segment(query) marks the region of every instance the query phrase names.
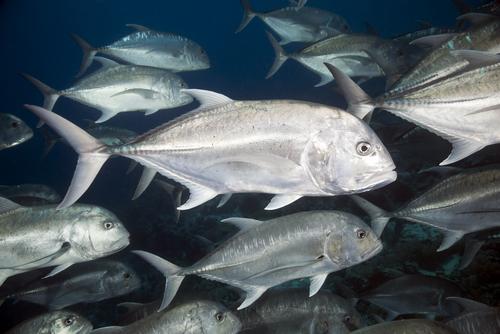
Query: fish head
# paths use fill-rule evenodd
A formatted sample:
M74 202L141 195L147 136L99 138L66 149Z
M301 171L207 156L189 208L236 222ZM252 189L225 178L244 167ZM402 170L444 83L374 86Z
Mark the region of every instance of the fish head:
M56 311L50 313L46 315L45 324L38 328L45 328L49 329L46 333L57 334L78 334L89 333L93 327L91 323L86 319L79 315L75 313L66 311Z
M203 332L209 334L227 333L227 334L240 332L241 327L241 323L237 317L223 306L217 303L205 301L197 301L191 311L190 322L194 318L198 319L197 326L203 327Z
M189 46L189 52L187 53L187 57L189 62L192 66L192 68L199 70L206 69L210 68L210 61L207 52L199 45L193 42Z
M17 117L13 115L4 113L0 113L0 150L12 147L18 145L27 141L33 137L33 131L27 124Z
M94 259L110 255L119 251L125 248L129 245L129 233L121 222L114 214L107 210L99 207L82 205L75 208L81 211L75 224L70 240L71 247L78 250L79 255L87 260Z
M344 113L344 120L337 122L337 126L318 135L309 142L303 154L303 161L314 184L323 191L330 194L342 194L357 193L382 187L396 180L395 165L389 153L381 141L372 129L362 121L354 116Z
M327 233L327 237L325 247L325 254L333 263L341 268L354 265L365 261L378 254L383 248L381 241L373 230L359 218L350 214L345 214L343 219L336 221L336 227Z
M114 296L117 296L127 294L137 289L141 286L141 280L138 273L129 266L122 262L117 261L113 261L109 263L109 268L103 278L103 282L106 289L108 291Z

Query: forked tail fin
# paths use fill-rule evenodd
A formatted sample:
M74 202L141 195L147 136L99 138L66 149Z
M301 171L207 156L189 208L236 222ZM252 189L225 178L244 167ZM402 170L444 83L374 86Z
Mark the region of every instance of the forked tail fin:
M95 178L102 166L110 156L110 153L105 153L101 150L105 145L71 122L56 114L41 107L29 105L24 106L39 117L42 121L46 123L57 133L67 141L70 145L79 155L77 166L69 188L65 197L62 202L58 205L58 209L69 207L79 199L88 188Z
M244 11L244 14L241 22L238 28L235 33L237 33L241 32L256 15L253 11L250 4L249 0L240 0L242 6Z
M76 76L77 78L83 75L88 68L91 64L94 58L97 53L97 50L87 42L79 36L75 34L71 35L74 40L81 48L83 53L82 58L82 60L79 72Z

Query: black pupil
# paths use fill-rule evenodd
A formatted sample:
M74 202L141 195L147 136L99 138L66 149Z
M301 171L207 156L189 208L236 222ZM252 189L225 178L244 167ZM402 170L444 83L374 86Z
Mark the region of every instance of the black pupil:
M365 152L369 149L368 148L366 145L363 145L361 148L362 151Z
M12 122L11 125L13 128L17 128L19 125L19 123L17 122Z
M71 325L73 323L73 319L72 318L68 318L65 320L65 324L67 325Z
M129 277L130 279L130 274L129 273L125 273L124 276L124 278L128 279Z
M217 313L216 315L216 319L219 321L223 320L223 316L222 313Z
M366 236L366 232L364 231L359 231L358 233L358 237L361 239L365 237Z
M105 227L106 229L110 229L112 225L111 223L105 223Z

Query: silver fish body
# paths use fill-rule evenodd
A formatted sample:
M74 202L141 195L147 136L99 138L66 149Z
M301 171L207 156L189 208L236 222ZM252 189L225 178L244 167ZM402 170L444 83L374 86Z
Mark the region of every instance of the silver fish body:
M60 96L63 96L101 111L103 115L95 122L100 123L108 120L120 112L144 111L149 115L161 109L175 108L192 102L192 97L186 94L181 93L180 90L187 87L184 81L175 74L169 71L151 67L132 65L121 65L110 61L106 61L104 68L90 74L80 80L72 87L59 91L55 91L32 77L25 75L25 77L41 90L45 99L44 106L51 110Z
M88 320L73 312L67 311L53 311L55 312L46 313L25 321L6 332L6 334L89 334L92 330L92 325Z
M284 45L293 42L315 42L325 38L350 31L350 27L344 18L331 12L315 8L302 6L300 7L295 6L287 7L266 13L257 13L252 10L248 0L241 0L245 12L243 19L237 32L243 30L253 17L257 17L263 21L270 29L280 36L280 44Z
M495 334L500 332L500 309L497 307L492 307L475 301L462 298L449 298L447 301L458 303L463 309L462 313L446 321L446 325L455 330L459 334L474 334L478 333L485 334Z
M238 333L241 327L240 322L236 316L221 305L217 303L206 301L196 301L181 305L169 310L153 313L145 318L124 327L113 327L112 333L121 334L155 334L159 333L180 334L234 334Z
M270 291L250 307L240 311L236 314L242 323L242 333L285 333L286 330L290 333L349 333L352 329L362 327L361 317L351 304L346 300L327 291L321 290L315 295L309 298L306 289L278 289Z
M29 126L19 118L13 115L5 113L0 113L0 150L6 149L23 143L27 141L33 137L33 132Z
M52 266L57 266L55 270L62 270L72 264L92 260L112 254L128 246L129 242L129 233L115 215L103 208L87 205L78 205L67 210L56 210L55 206L22 207L2 198L1 200L2 214L0 220L0 282L13 275L40 268Z
M450 328L441 323L429 320L421 319L413 319L409 320L402 320L383 323L367 327L351 332L353 334L455 334L455 332Z
M0 196L10 199L16 202L22 201L26 199L36 199L46 203L44 204L53 204L58 203L61 199L60 195L53 189L48 186L41 184L21 184L19 185L0 185Z
M303 196L328 196L366 191L383 186L395 180L396 175L391 157L374 132L364 123L357 118L339 109L311 103L287 100L265 101L234 101L220 94L199 90L184 90L203 102L201 109L184 115L137 138L127 145L107 147L62 118L41 108L29 107L46 121L53 120L50 124L73 144L83 145L70 139L77 134L61 130L67 126L87 140L86 153L77 148L79 152L92 156L88 162L92 166L92 173L97 173L96 162L101 166L110 155L118 155L128 157L186 186L190 191L190 199L179 209L188 209L201 204L220 194L254 192L279 194L267 208L272 209L284 206ZM70 205L90 184L91 178L85 178L87 184L74 183L61 207ZM80 164L77 170L83 168L87 170L88 164Z
M210 67L210 62L206 51L197 43L183 36L171 33L166 33L153 30L143 26L132 24L126 25L137 30L139 30L108 45L97 48L93 47L81 38L75 35L73 37L77 43L82 48L83 54L83 58L81 67L78 76L84 73L91 63L96 54L106 55L122 62L131 64L158 68L168 70L173 72L192 71L206 69Z
M238 225L243 230L224 243L212 252L188 268L180 268L152 254L141 251L134 251L162 272L167 278L168 283L163 301L162 308L168 305L173 298L184 277L188 275L195 275L208 279L222 282L246 291L246 299L237 309L248 307L268 289L291 280L307 277L311 278L310 296L318 292L328 274L361 263L381 252L382 244L368 226L355 216L340 211L310 211L290 215L263 222L241 218L231 218L224 221Z
M466 234L489 229L500 226L500 171L496 168L483 170L461 173L448 178L433 187L400 209L392 213L385 212L362 198L355 199L359 205L369 213L376 230L381 233L390 217L396 217L438 228L445 234L439 251L449 248Z
M389 321L400 315L422 314L432 316L451 316L454 310L453 306L445 302L447 297L458 297L462 295L460 288L450 281L434 277L419 275L405 275L386 282L374 289L361 295L360 298L376 305L387 311Z
M75 304L84 303L93 303L128 294L140 287L141 281L137 272L123 262L110 260L97 260L89 262L76 264L54 277L48 278L27 286L22 290L8 296L17 300L21 300L45 306L51 309L62 309Z

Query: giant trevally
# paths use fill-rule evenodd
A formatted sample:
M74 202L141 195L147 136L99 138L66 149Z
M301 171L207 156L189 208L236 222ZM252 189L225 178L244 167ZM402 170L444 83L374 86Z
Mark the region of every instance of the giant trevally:
M455 330L459 334L496 334L500 333L500 309L497 307L493 307L471 300L463 298L455 298L449 297L447 301L459 304L463 309L460 314L446 321L446 325Z
M363 79L385 76L389 86L391 84L410 68L419 58L420 51L415 47L411 47L404 43L386 39L371 34L342 34L327 38L308 46L297 52L287 54L270 33L268 36L275 52L275 60L266 78L269 78L276 73L287 59L293 59L320 77L320 81L315 87L324 85L334 80L325 63L331 64L342 70L347 76Z
M377 207L361 197L354 197L355 201L369 214L375 231L380 235L391 218L399 218L427 225L438 229L444 233L444 237L438 251L444 250L452 246L466 234L496 227L500 227L500 169L491 169L460 173L443 180L401 208L392 212L387 212Z
M17 117L13 115L6 113L0 113L0 150L6 149L14 146L18 145L27 141L33 137L33 132L29 126L23 121Z
M145 318L126 326L122 327L118 326L106 327L94 330L91 334L155 334L159 333L180 334L192 333L215 334L234 334L238 333L241 327L240 321L234 314L218 303L200 300L183 304L172 309L153 313Z
M402 91L417 86L424 85L438 78L446 76L463 69L469 65L467 59L451 51L458 50L471 50L486 51L494 53L500 52L500 20L497 16L473 13L469 13L461 17L462 19L475 20L481 20L473 28L467 31L456 34L442 34L434 36L428 36L415 40L414 43L427 44L436 47L427 55L413 68L396 82L392 88L395 91Z
M310 7L298 6L290 6L266 13L257 13L252 10L249 0L240 0L244 11L244 15L241 23L236 32L243 30L254 17L258 17L273 31L280 36L280 44L284 45L293 42L313 42L342 33L349 32L350 28L347 22L343 17L325 10Z
M439 165L447 165L463 159L487 146L500 142L500 132L496 126L500 121L500 56L486 52L465 50L451 52L467 60L471 67L452 75L441 77L429 83L401 91L391 91L373 100L354 82L349 77L333 66L328 65L348 101L350 111L362 119L376 108L382 108L435 134L450 142L453 147L449 156Z
M242 333L311 333L329 333L346 334L355 329L362 327L362 320L360 315L348 301L325 290L321 290L315 295L309 298L308 291L304 289L289 288L271 290L251 306L236 313L242 324Z
M309 296L315 295L320 289L329 273L355 265L367 260L379 253L382 248L381 242L366 224L354 215L338 211L312 211L298 213L265 221L241 218L229 218L222 221L234 224L240 228L240 232L222 244L198 262L187 268L181 268L155 255L142 251L133 251L164 274L167 280L164 297L161 308L167 307L174 297L185 276L194 275L228 284L246 292L245 300L237 309L242 309L248 307L270 288L291 280L307 277L311 278Z
M106 209L89 205L79 205L63 210L56 210L55 206L24 207L0 197L0 285L9 277L17 274L44 267L57 266L48 276L54 275L75 263L88 261L116 253L129 245L129 234L117 217Z
M161 109L175 108L192 102L192 97L187 94L181 93L180 90L187 87L186 83L178 76L170 71L157 68L134 65L121 65L113 61L104 58L96 57L104 65L101 69L86 76L70 88L58 91L30 76L25 74L25 78L38 88L44 97L44 107L51 111L59 97L63 96L101 111L101 116L95 123L105 122L120 112L144 111L147 116Z
M27 107L60 134L80 155L73 181L64 200L59 207L67 207L76 201L88 188L104 163L112 155L128 157L186 186L190 191L190 198L179 209L189 209L204 203L220 194L254 192L277 194L267 206L269 210L285 206L304 196L329 196L366 191L391 183L397 178L393 161L384 146L370 127L359 119L340 109L313 103L287 100L235 101L221 94L202 90L182 90L201 101L200 108L165 124L137 138L128 144L119 146L106 146L67 120L40 107Z
M128 294L140 287L141 283L140 277L136 271L124 262L113 260L97 260L88 262L76 264L56 276L37 281L24 287L20 290L6 297L29 302L45 306L51 309L62 309L68 306L81 303L92 303Z
M192 71L206 69L210 67L210 62L206 51L197 43L185 37L175 34L155 31L143 26L134 24L128 24L127 26L138 30L106 46L95 48L77 35L73 35L73 38L82 49L83 55L81 67L77 76L82 75L90 65L96 54L100 54L105 55L126 63L159 68L169 70L173 72Z
M446 302L446 297L458 297L462 295L461 289L454 283L445 279L421 275L404 275L393 279L389 280L374 289L362 294L360 298L378 306L384 309L387 313L387 319L392 320L400 315L409 315L422 314L428 316L451 316L455 310L452 304Z
M85 334L92 332L92 325L88 320L73 312L69 311L55 311L53 312L45 313L36 317L24 321L13 328L6 332L6 334Z
M41 184L21 184L19 185L0 185L0 196L7 198L17 203L40 204L54 204L61 201L61 197L55 190L48 186Z
M454 330L439 322L423 319L410 319L408 320L402 320L390 322L386 322L364 328L351 332L353 334L457 334Z

